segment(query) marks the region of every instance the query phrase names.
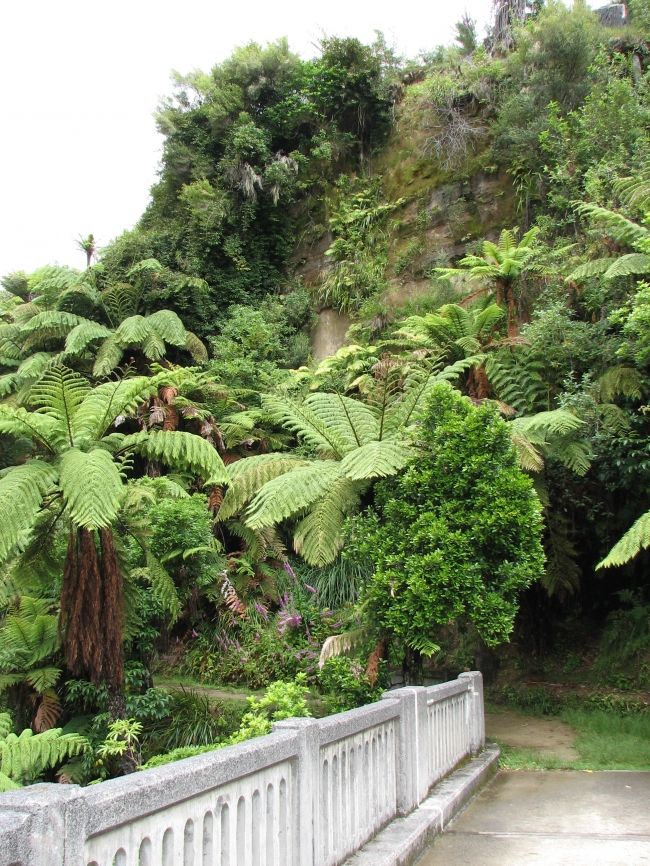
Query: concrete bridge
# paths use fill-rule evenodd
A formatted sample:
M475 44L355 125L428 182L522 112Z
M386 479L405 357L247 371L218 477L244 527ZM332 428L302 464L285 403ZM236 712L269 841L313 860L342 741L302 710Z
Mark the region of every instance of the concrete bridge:
M430 687L405 688L387 693L380 702L322 719L292 719L276 724L271 735L83 789L73 785L41 784L0 795L0 866L341 866L390 866L411 863L495 769L498 750L485 748L482 674L474 672L461 675L457 680Z

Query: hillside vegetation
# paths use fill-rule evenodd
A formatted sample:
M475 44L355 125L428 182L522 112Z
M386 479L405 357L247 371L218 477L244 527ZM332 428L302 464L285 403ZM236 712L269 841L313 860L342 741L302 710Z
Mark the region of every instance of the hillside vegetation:
M456 43L411 60L396 57L380 36L371 46L350 38L325 37L313 61L294 55L285 40L240 48L209 72L180 76L156 115L165 143L158 181L138 226L97 251L92 234L79 239L89 265L84 271L54 266L4 276L0 307L0 789L57 776L86 783L266 732L274 719L308 713L308 686L328 712L374 700L398 670L410 679L502 666L588 679L593 686L642 692L650 687L650 590L647 579L650 509L650 16L642 0L631 0L626 26L607 28L585 4L505 3L484 45L467 17L458 23ZM153 688L152 671L171 679L265 690L246 712L198 692ZM344 344L328 358L313 359L312 339L328 322L348 327Z

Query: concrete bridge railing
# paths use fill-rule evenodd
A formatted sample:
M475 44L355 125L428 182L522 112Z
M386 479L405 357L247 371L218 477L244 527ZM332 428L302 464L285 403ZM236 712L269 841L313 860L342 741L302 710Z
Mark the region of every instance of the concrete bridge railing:
M427 796L432 786L470 755L478 753L485 745L482 676L474 671L438 686L405 688L387 693L380 702L322 719L292 719L278 723L268 736L87 788L70 785L42 784L0 795L0 866L263 866L339 866L397 816L411 813Z

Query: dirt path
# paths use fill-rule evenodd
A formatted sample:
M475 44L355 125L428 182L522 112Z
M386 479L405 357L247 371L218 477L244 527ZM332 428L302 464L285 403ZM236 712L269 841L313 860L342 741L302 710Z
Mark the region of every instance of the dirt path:
M578 760L579 755L575 748L576 733L569 725L555 718L544 718L528 716L513 710L486 712L486 733L488 738L508 746L528 749L566 761Z

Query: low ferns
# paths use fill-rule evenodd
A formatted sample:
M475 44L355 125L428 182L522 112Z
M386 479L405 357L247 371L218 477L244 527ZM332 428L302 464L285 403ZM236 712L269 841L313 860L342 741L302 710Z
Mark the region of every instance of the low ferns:
M31 729L24 729L19 736L11 732L11 717L6 713L0 713L0 792L16 788L35 782L47 770L52 769L70 758L80 755L88 748L88 740L77 734L64 734L61 729L52 729L35 735Z

